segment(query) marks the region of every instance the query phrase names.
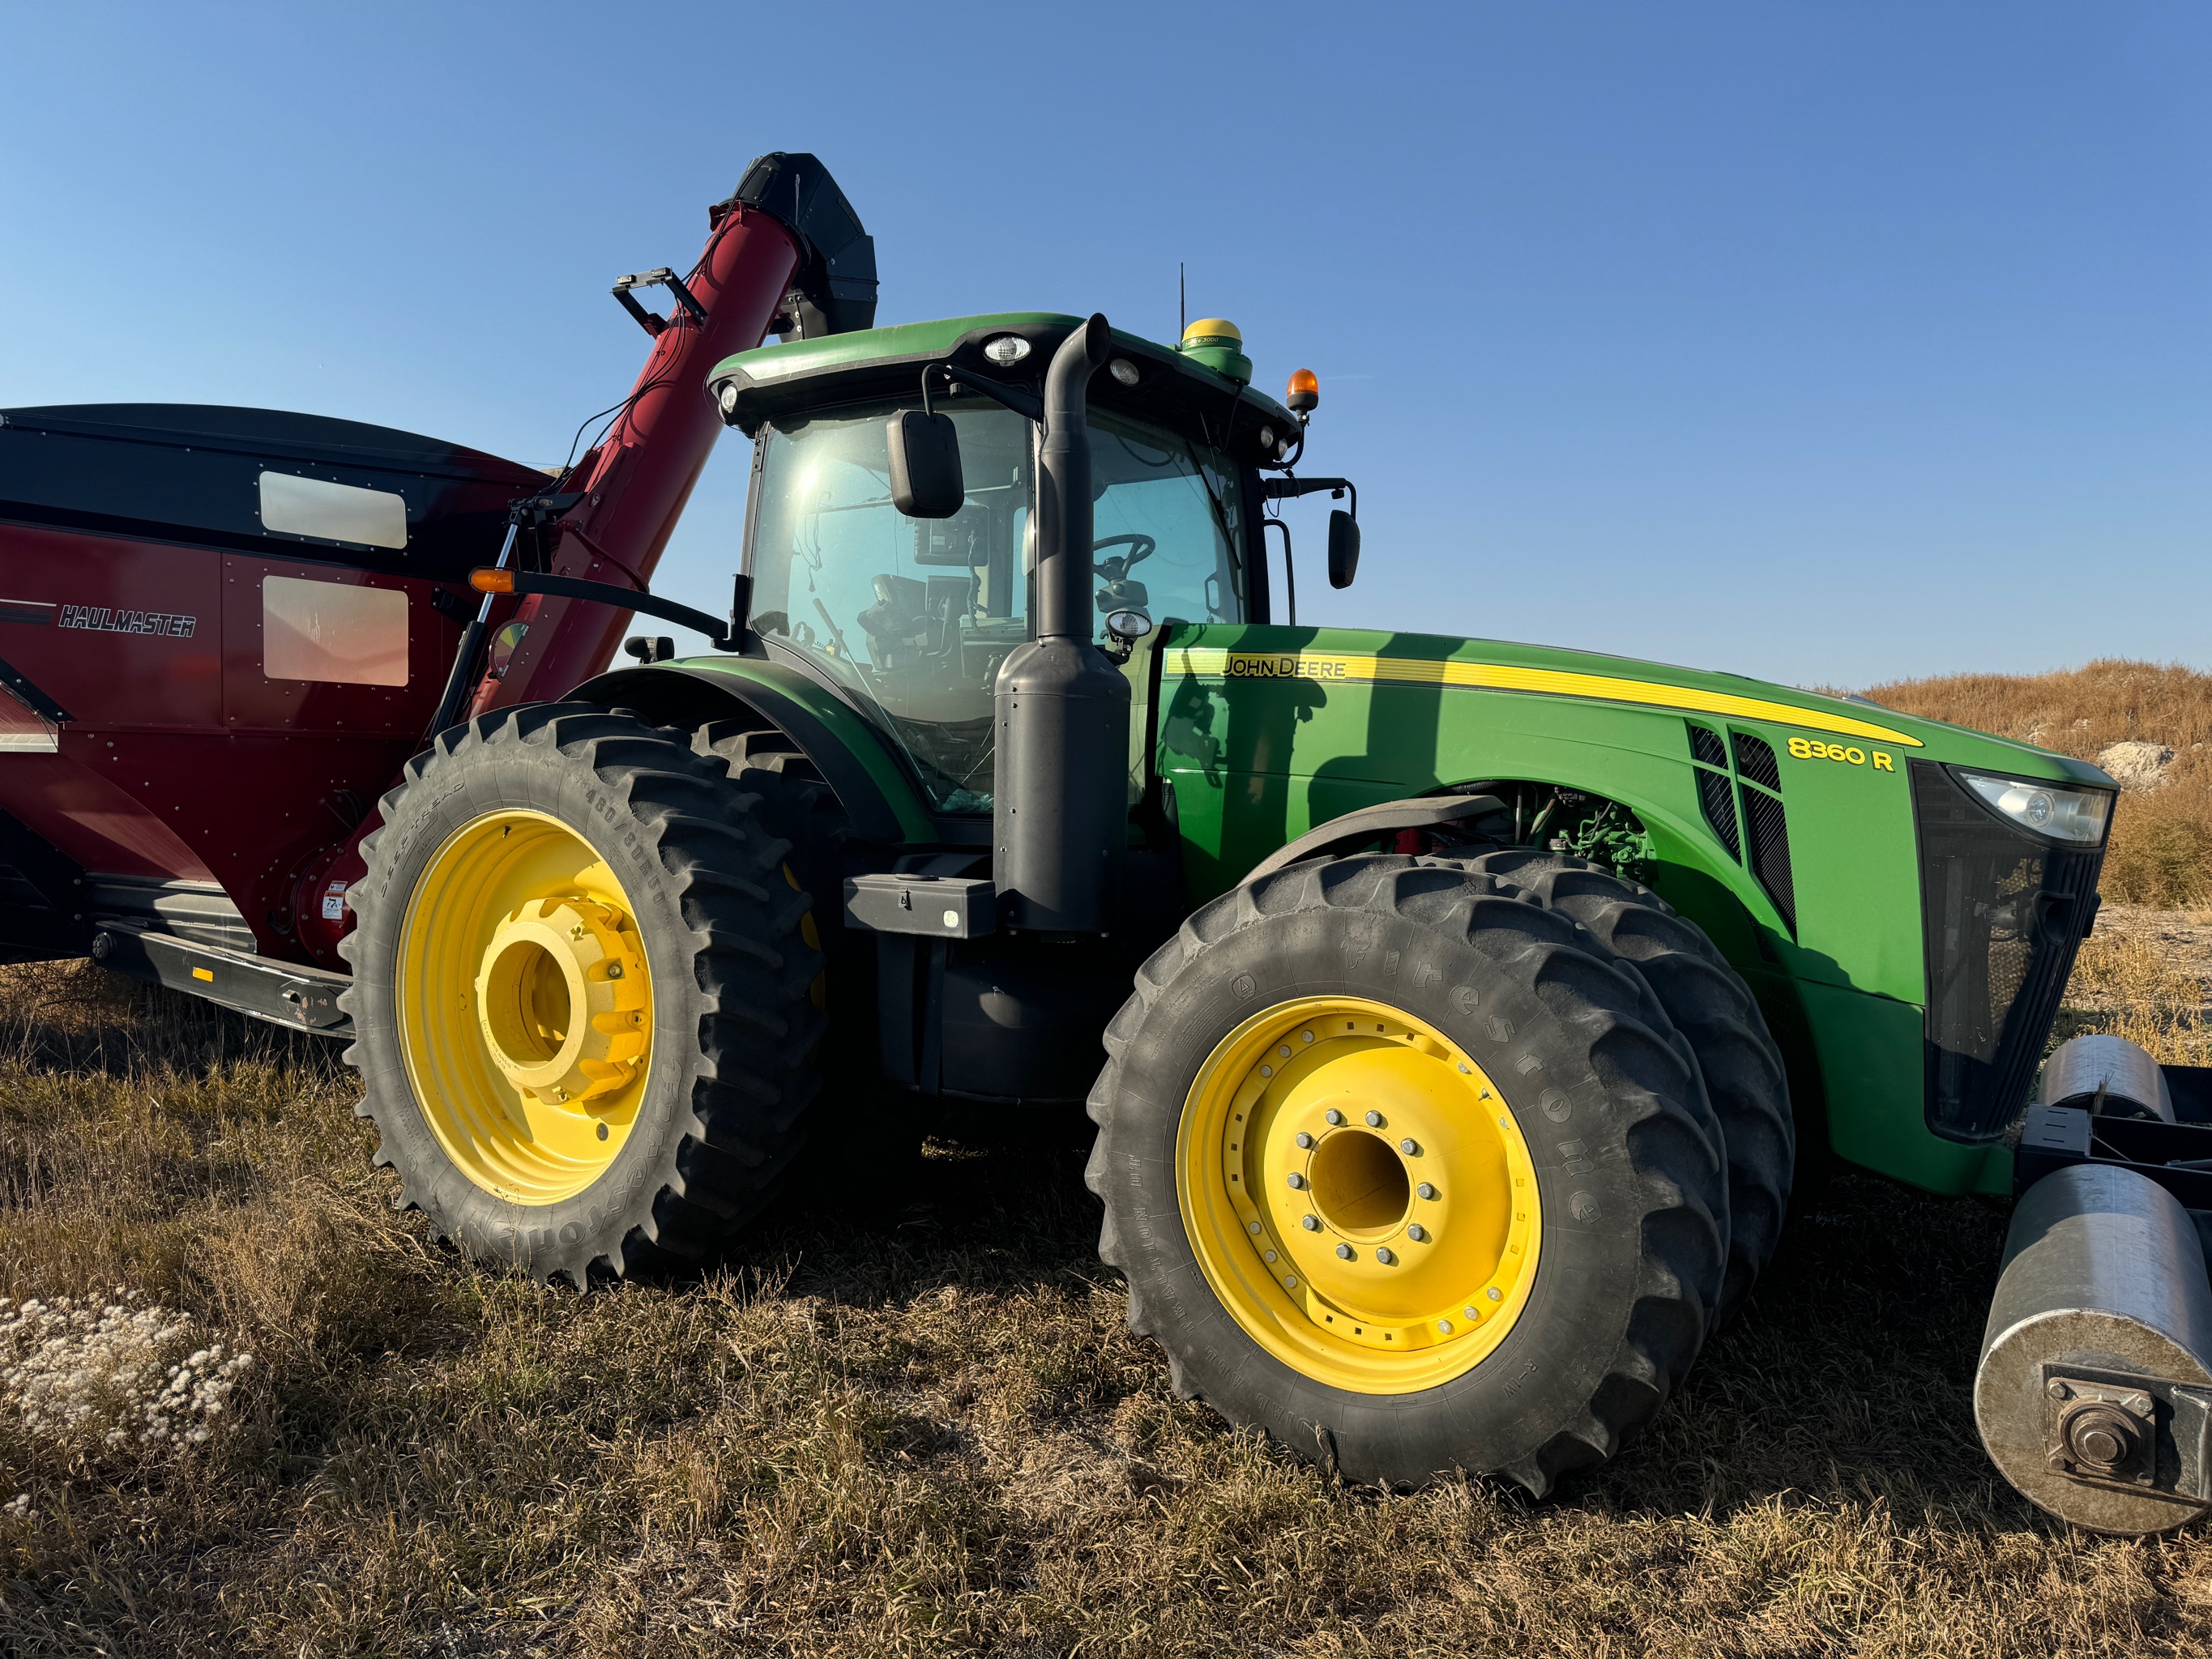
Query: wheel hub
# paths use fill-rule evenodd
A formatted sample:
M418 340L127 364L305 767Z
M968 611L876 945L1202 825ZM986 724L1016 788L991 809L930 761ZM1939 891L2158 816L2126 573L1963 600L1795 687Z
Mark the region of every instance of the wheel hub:
M1516 1124L1498 1091L1462 1050L1423 1023L1365 1000L1316 999L1260 1015L1219 1045L1194 1087L1185 1117L1184 1209L1204 1268L1238 1322L1298 1370L1346 1387L1368 1387L1408 1371L1440 1380L1478 1362L1509 1330L1533 1285L1539 1230L1533 1167Z
M410 898L394 969L400 1049L426 1123L459 1172L504 1200L532 1206L556 1203L588 1188L620 1156L649 1082L654 1002L635 904L589 841L562 820L531 809L501 809L462 824L429 858Z
M646 1048L643 965L617 912L586 898L532 900L498 921L483 948L476 980L477 1018L491 1058L510 1083L547 1105L576 1110L629 1085Z

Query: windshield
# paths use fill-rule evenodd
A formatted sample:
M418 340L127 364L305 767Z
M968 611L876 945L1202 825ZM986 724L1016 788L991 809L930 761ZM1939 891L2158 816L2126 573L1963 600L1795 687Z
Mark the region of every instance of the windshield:
M958 432L966 490L963 511L947 520L908 520L890 501L885 426L895 405L765 428L755 481L753 629L804 653L878 712L880 724L910 756L938 811L988 812L993 793L994 680L1007 653L1029 636L1029 568L1035 476L1032 423L996 406L947 408ZM1094 639L1105 641L1104 617L1115 610L1139 609L1157 623L1243 620L1241 495L1232 465L1210 450L1146 424L1095 410L1091 415L1097 586Z

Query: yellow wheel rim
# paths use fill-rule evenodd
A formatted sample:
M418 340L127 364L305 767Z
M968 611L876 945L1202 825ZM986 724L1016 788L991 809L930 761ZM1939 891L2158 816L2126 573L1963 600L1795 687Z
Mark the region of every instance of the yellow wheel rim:
M1465 1373L1498 1347L1527 1304L1536 1273L1541 1226L1534 1172L1525 1140L1499 1090L1462 1050L1423 1021L1367 999L1327 997L1280 1004L1243 1022L1215 1048L1190 1089L1177 1138L1178 1199L1186 1230L1207 1282L1237 1323L1268 1352L1311 1380L1358 1393L1399 1394L1431 1387Z
M542 812L510 810L483 815L455 831L433 855L409 902L396 963L399 1044L410 1083L432 1132L457 1169L483 1190L518 1205L550 1205L584 1191L615 1161L635 1122L649 1071L653 1010L650 975L629 898L599 852L571 827Z

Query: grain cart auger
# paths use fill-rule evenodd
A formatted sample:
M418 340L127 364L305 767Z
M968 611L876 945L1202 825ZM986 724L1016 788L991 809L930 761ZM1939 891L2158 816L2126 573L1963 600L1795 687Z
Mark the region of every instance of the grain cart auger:
M2111 1043L2060 1050L2020 1127L2079 940L2093 921L2113 782L2096 768L2033 747L1777 684L1550 647L1296 623L1290 502L1327 492L1328 580L1351 583L1361 547L1352 482L1298 473L1320 386L1301 370L1281 404L1258 393L1237 330L1206 319L1170 346L1057 313L1004 313L875 329L871 245L818 162L775 155L750 170L694 270L625 278L617 295L654 337L652 359L606 438L556 479L408 434L256 411L12 410L0 433L3 936L19 957L82 951L267 1017L351 1036L385 1158L439 1230L477 1258L576 1283L715 1249L793 1180L810 1147L842 1178L948 1109L1032 1115L1088 1102L1105 1255L1127 1275L1131 1322L1168 1351L1178 1387L1359 1480L1503 1470L1540 1494L1636 1432L1757 1279L1805 1170L1832 1158L1938 1194L2021 1194L1976 1392L1983 1432L2007 1476L2057 1514L2118 1531L2163 1527L2212 1504L2212 1304L2197 1229L2212 1202L2212 1087ZM755 445L733 614L708 617L642 591L720 421ZM600 674L625 610L698 625L716 644L704 657L634 639L637 665Z

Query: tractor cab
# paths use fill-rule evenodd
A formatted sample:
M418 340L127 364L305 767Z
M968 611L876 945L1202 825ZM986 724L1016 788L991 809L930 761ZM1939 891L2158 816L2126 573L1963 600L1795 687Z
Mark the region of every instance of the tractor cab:
M1044 365L1077 319L1017 316L900 326L765 348L730 359L715 372L714 390L726 417L757 440L744 558L752 581L750 629L769 650L830 679L901 745L939 812L989 813L994 799L994 687L1009 653L1033 636L1042 429L1021 405L1035 399ZM1290 412L1192 356L1115 334L1105 372L1093 377L1088 422L1092 498L1091 592L1084 612L1089 642L1125 663L1136 641L1167 624L1264 620L1267 578L1261 556L1258 467L1279 462L1298 427ZM959 476L944 516L911 516L895 501L891 428L902 413L925 410L950 422Z

